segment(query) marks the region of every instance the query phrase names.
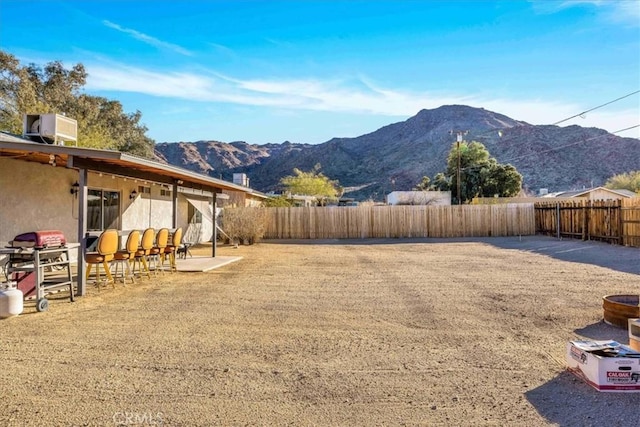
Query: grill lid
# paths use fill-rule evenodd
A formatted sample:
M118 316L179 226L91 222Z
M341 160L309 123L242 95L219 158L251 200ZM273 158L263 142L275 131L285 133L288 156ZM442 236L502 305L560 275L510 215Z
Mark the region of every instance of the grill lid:
M23 233L15 237L11 243L12 247L24 247L41 248L62 247L66 245L66 240L64 234L58 230L43 230L31 232Z

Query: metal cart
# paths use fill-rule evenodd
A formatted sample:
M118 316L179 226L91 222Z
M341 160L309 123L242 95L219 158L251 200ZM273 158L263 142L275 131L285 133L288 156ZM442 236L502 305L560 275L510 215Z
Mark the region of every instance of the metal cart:
M48 311L48 302L46 295L59 290L64 287L69 287L70 301L74 302L74 288L70 263L69 252L70 247L65 245L60 247L44 248L10 247L0 248L0 254L7 254L9 258L6 265L6 274L13 280L23 278L30 275L35 289L25 293L25 299L35 298L37 312Z

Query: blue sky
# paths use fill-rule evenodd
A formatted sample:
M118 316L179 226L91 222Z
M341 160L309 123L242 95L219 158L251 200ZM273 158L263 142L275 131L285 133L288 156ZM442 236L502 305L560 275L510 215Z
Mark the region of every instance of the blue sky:
M480 107L534 124L551 124L640 89L640 0L420 1L329 1L198 1L2 0L0 4L0 48L18 57L25 64L61 60L68 68L81 61L89 73L85 92L121 101L127 112L141 111L149 136L159 142L210 140L229 142L241 140L256 144L289 142L322 143L333 137L355 137L415 115L418 111L456 103ZM562 124L604 128L611 132L640 124L640 94L634 95ZM640 138L638 127L619 135Z

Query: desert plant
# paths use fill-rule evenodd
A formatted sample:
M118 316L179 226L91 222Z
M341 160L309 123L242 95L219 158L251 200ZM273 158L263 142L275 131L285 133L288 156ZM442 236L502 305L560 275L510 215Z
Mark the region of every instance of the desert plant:
M262 208L252 207L235 207L224 209L222 215L222 227L225 232L233 242L238 243L246 242L252 244L260 240L264 234L266 226L266 210Z

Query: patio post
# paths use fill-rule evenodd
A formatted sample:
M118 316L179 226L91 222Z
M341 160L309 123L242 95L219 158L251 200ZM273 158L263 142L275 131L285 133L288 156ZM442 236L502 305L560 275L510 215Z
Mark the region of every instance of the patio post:
M87 170L80 168L79 172L78 204L78 241L80 245L78 249L77 264L77 295L81 296L85 295L86 289L86 283L85 270L84 255L87 245L87 214L86 203L88 194L87 189L87 181L88 175Z
M217 199L215 189L212 193L213 218L213 222L212 245L212 257L216 257L217 235L217 209L216 203L217 205Z
M177 199L178 189L178 185L175 181L173 184L172 193L172 228L175 229L178 227L178 206Z

